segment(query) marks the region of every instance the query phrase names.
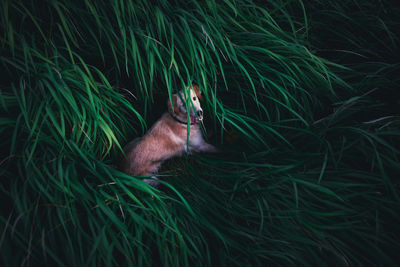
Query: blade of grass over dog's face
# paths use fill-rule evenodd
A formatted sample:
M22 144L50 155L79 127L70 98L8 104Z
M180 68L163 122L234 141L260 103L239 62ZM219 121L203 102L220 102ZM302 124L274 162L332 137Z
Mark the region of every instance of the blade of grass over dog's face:
M172 1L13 1L3 2L0 8L0 62L2 73L0 80L0 166L2 205L0 217L0 262L5 266L42 264L76 266L84 265L185 266L380 265L395 266L400 241L398 227L400 216L398 174L400 170L399 101L399 4L389 1L251 1L229 0L217 2ZM204 122L212 143L228 152L218 155L200 155L170 160L159 171L163 186L157 190L142 181L143 177L132 177L117 171L122 147L131 140L142 135L166 110L166 99L193 84L197 84L203 93Z

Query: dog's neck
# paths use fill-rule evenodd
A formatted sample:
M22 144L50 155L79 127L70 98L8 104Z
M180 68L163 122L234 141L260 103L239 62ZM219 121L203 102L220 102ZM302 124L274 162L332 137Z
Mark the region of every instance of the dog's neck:
M172 118L179 123L183 125L187 126L188 123L181 120L175 116L173 114L169 113ZM199 123L197 123L190 123L190 125L195 125Z

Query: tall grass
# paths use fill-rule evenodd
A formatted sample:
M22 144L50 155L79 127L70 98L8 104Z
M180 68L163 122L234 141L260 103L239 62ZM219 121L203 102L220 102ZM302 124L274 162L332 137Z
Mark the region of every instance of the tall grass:
M101 265L162 266L369 265L395 265L400 239L397 227L400 221L399 182L400 163L399 100L399 4L388 1L373 2L353 0L339 1L157 1L84 1L3 1L1 5L0 58L2 72L0 82L1 211L0 220L0 252L2 265L95 266ZM229 151L229 155L199 155L169 160L161 168L162 188L156 189L143 182L141 177L132 177L117 171L122 146L132 139L143 134L166 108L166 98L192 83L198 84L205 95L206 129L211 142Z

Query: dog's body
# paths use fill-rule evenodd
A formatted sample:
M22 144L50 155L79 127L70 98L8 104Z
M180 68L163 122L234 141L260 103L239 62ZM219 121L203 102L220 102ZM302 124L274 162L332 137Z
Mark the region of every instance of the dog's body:
M219 151L217 148L205 142L202 135L199 123L203 118L199 100L199 95L196 91L197 88L191 88L189 98L185 98L183 90L178 94L173 94L172 105L168 99L168 106L169 112L164 113L162 116L142 138L136 139L126 145L124 149L126 156L122 163L122 171L133 176L150 175L156 174L163 161L173 157L182 155L186 152L192 153L207 152L215 153ZM186 106L184 101L190 99L191 108L190 109L190 123L189 140L187 140L188 134L188 128ZM157 186L157 182L146 178L145 182Z

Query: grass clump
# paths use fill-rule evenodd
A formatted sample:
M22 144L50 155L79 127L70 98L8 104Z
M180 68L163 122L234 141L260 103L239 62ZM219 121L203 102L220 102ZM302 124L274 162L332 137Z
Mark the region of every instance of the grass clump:
M79 266L84 265L183 266L348 265L395 265L400 239L397 227L400 221L399 182L397 177L400 170L399 121L399 54L400 5L391 2L341 1L233 1L209 2L187 1L130 2L113 0L102 3L93 1L4 1L1 6L0 62L2 67L0 99L1 194L0 249L2 266L39 265ZM191 83L197 83L205 94L206 130L212 133L211 142L230 151L229 156L199 155L171 160L164 165L160 173L163 183L161 190L150 187L138 177L132 177L117 171L118 155L126 142L144 133L166 108L164 100Z

